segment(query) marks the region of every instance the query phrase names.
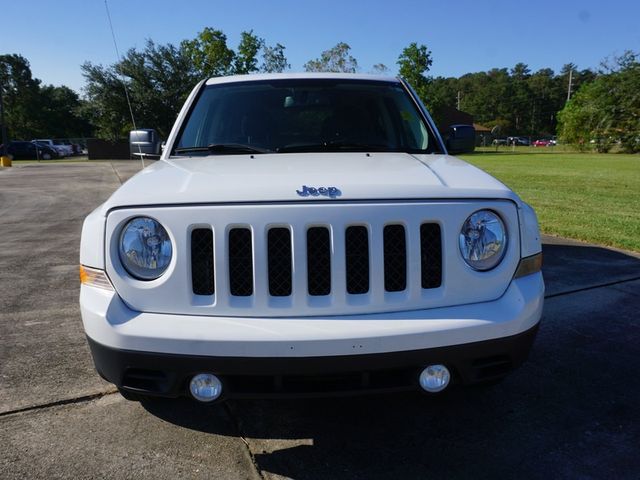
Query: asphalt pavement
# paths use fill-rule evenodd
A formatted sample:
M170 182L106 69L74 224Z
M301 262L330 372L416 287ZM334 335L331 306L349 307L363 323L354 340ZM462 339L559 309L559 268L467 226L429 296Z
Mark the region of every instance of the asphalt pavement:
M84 336L78 306L78 249L82 219L139 169L139 161L21 164L0 171L0 478L292 478L296 479L447 478L640 478L640 255L553 237L544 237L544 267L547 295L543 320L529 361L497 386L454 390L443 396L427 397L416 394L388 395L336 399L234 401L208 408L187 400L134 403L126 401L95 372Z

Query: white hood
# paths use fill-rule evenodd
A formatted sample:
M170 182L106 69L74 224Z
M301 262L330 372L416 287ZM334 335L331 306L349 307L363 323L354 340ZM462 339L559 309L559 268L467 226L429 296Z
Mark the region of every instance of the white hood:
M123 206L180 204L277 202L330 200L328 196L301 196L296 192L306 187L336 187L340 192L337 200L443 199L464 198L519 199L507 187L484 172L454 157L443 155L415 155L385 152L381 153L300 153L245 155L222 155L179 158L158 161L133 177L114 193L104 206L106 210Z

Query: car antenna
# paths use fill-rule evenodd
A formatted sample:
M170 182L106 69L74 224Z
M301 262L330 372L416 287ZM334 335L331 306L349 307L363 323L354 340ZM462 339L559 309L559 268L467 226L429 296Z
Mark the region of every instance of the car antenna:
M113 41L118 62L122 61L117 44L116 38L109 9L107 0L104 0L105 7L108 21ZM134 130L137 131L137 128L132 107L128 90L123 73L121 71L120 76L121 80L124 90L130 114ZM138 141L138 147L143 170L145 168L144 159L140 145Z

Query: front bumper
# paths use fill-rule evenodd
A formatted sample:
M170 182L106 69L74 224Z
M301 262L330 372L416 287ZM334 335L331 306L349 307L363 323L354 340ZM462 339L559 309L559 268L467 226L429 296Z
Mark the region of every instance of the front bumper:
M541 273L513 280L503 296L495 301L427 310L369 315L293 318L247 318L176 315L137 312L129 309L115 293L85 286L81 290L81 308L84 325L97 369L104 378L121 388L147 394L174 397L187 394L189 377L201 372L211 372L221 377L226 397L263 396L287 394L312 395L342 392L350 393L417 388L417 378L422 367L432 363L443 363L452 370L455 382L466 384L487 381L502 377L525 360L531 347L542 312L544 289Z
M417 390L419 374L426 365L437 363L446 365L452 373L454 383L469 384L488 382L502 378L526 360L538 329L538 324L524 333L508 337L460 345L402 352L343 356L284 358L219 357L166 354L120 350L103 346L88 338L97 371L108 381L127 391L154 396L175 397L187 395L189 380L198 373L213 372L223 381L223 398L241 398L293 396L297 397L343 395L411 390Z

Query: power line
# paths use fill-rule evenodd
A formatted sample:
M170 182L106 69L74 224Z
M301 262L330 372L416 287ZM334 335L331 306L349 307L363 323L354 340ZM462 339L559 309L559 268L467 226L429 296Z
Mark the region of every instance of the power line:
M118 63L122 61L117 44L116 38L109 9L107 0L104 0L105 7L109 25L118 61ZM121 81L123 85L124 90L128 106L134 130L137 132L137 128L131 103L130 98L124 76L123 72L120 72ZM138 147L142 166L143 169L145 167L140 144L138 142Z

